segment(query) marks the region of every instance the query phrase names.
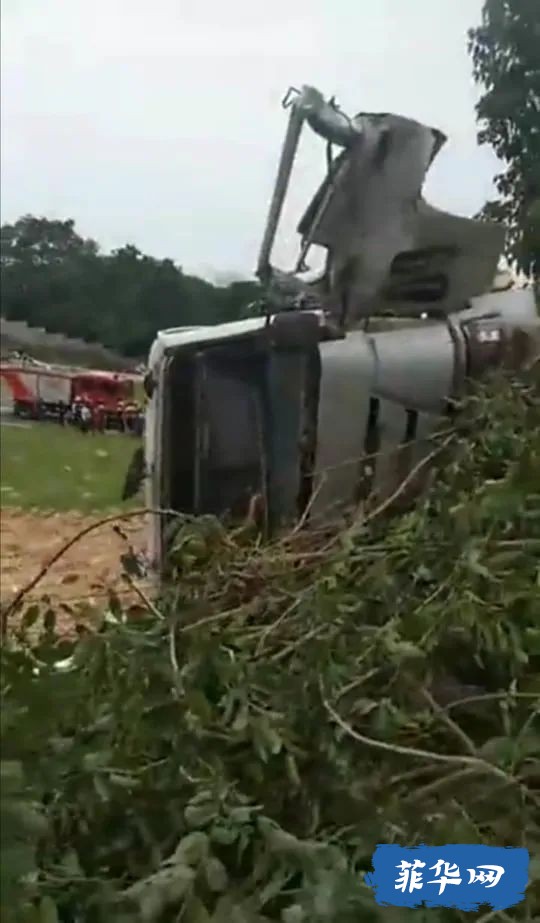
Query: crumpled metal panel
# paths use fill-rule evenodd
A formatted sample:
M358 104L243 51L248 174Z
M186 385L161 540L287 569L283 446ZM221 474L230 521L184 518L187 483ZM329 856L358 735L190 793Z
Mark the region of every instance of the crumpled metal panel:
M490 287L504 243L504 230L499 226L455 216L431 207L422 198L422 190L428 169L447 139L438 129L395 114L360 114L351 119L313 87L306 86L288 96L291 113L258 263L258 277L280 290L283 296L312 291L343 328L350 329L359 319L389 310L395 315L416 316L426 309L445 315ZM329 160L329 171L298 225L302 246L294 273L284 273L270 266L270 256L304 121L328 144L336 144L343 149L334 161ZM327 267L322 279L307 278L307 255L312 243L328 249Z
M444 315L490 287L504 242L504 232L500 226L456 216L432 207L421 198L422 185L436 146L436 136L433 130L410 120L388 115L385 120L377 119L371 126L368 117L364 120L371 130L338 158L334 188L324 212L311 236L313 243L327 247L331 255L329 307L337 311L346 300L346 324L352 325L361 318L387 310L406 315L435 309ZM404 276L394 270L395 257L423 250L426 264ZM306 235L331 181L327 180L319 190L299 226L299 231ZM417 301L416 290L435 284L435 296Z
M335 161L330 175L324 180L298 226L298 230L304 237L308 232L328 186L333 186L332 196L312 239L314 243L332 248L338 243L352 255L357 252L357 243L370 235L374 226L389 227L399 223L404 245L413 227L416 208L428 168L440 144L437 131L411 119L393 115L362 115L356 119L358 136ZM407 247L397 245L394 254Z
M363 117L361 135L342 156L342 165L332 195L312 237L313 243L328 247L332 260L330 277L331 293L339 304L341 291L347 298L347 317L349 322L373 312L374 300L385 279L396 254L413 246L416 234L417 206L426 173L438 144L434 130L409 119L390 115L375 117ZM317 209L316 199L325 194L321 189L300 224L301 233L306 232L311 218Z
M417 207L414 236L408 251L425 252L425 265L418 268L412 273L410 279L400 277L392 268L378 292L373 303L374 314L390 311L402 317L420 311L446 316L488 290L492 284L500 254L504 244L504 230L501 226L458 216L436 209L421 199ZM411 292L417 292L431 280L435 283L438 277L445 277L446 283L441 297L423 299L419 303L415 297L408 299L398 296L408 285Z

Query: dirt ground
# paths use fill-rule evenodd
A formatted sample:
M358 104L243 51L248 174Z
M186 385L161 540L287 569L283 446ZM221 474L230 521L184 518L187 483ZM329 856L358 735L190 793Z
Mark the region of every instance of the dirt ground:
M132 593L126 593L121 576L120 556L128 551L131 544L136 551L143 551L144 523L139 518L118 523L128 541L119 536L110 524L101 527L74 545L49 569L27 598L33 601L44 596L78 610L82 607L92 609L107 601L109 590L113 588L117 594L132 597ZM6 603L44 567L61 547L86 526L105 518L106 514L89 516L79 513L37 513L5 508L0 513L1 578L0 591L2 603Z

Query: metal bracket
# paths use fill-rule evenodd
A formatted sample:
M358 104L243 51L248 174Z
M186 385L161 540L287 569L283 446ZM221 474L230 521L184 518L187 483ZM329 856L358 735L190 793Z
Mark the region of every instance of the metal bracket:
M290 86L282 100L281 104L284 109L288 109L292 106L294 101L294 97L298 97L302 92L294 86Z

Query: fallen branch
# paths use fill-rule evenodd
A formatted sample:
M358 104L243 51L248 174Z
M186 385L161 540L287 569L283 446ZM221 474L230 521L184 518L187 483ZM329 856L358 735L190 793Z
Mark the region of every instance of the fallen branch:
M522 785L519 781L491 763L478 757L462 755L446 754L390 743L368 737L354 730L332 707L323 694L323 705L336 724L350 737L366 746L395 754L442 763L449 765L474 768L520 786Z

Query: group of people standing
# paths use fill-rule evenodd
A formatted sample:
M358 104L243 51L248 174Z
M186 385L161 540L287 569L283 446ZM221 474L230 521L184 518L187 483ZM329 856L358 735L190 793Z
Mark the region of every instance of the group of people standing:
M124 432L135 436L142 437L144 433L145 414L144 409L139 402L135 401L119 405L119 411L121 427Z
M113 421L114 428L120 427L121 431L136 436L142 437L144 430L144 410L138 402L119 403L114 413L107 409L103 403L89 404L79 397L74 399L70 408L66 408L60 416L60 421L63 425L68 422L77 427L83 434L94 433L104 433Z

